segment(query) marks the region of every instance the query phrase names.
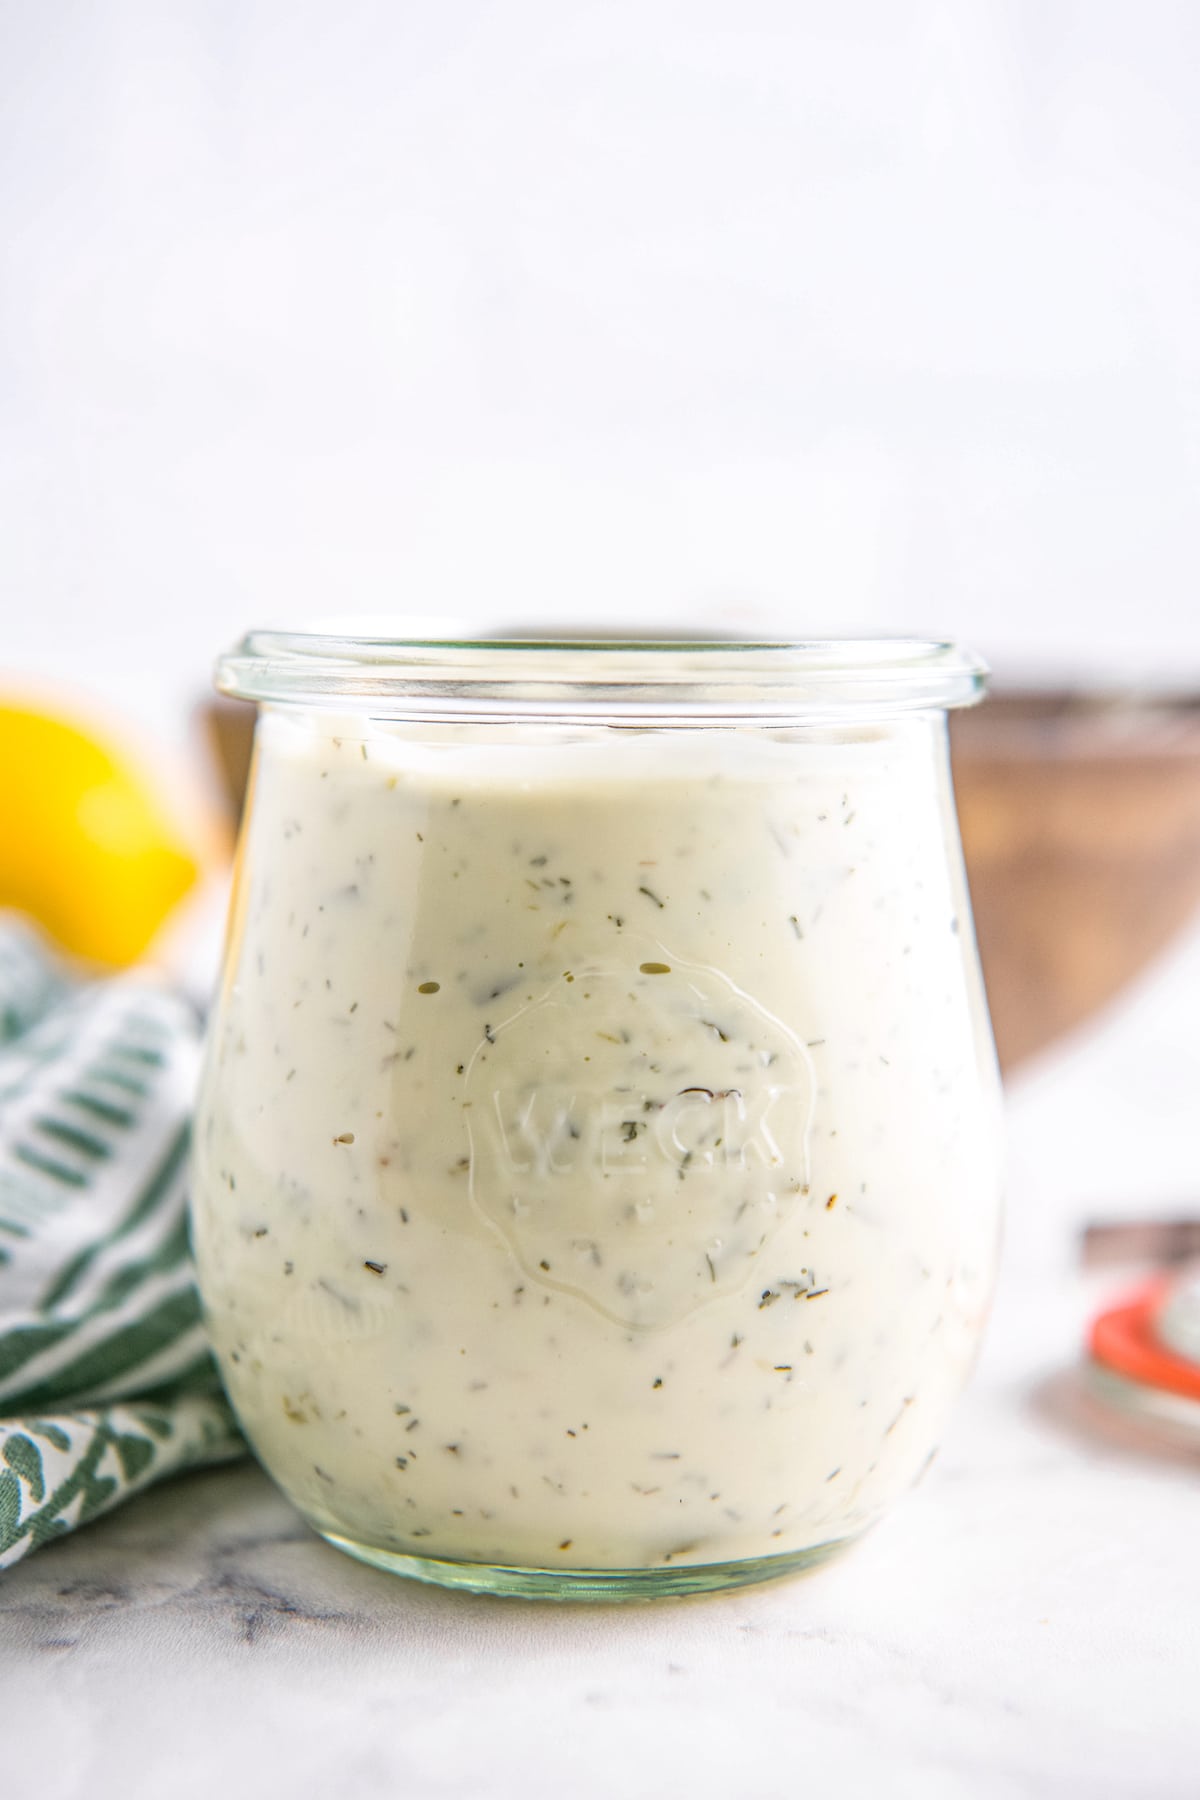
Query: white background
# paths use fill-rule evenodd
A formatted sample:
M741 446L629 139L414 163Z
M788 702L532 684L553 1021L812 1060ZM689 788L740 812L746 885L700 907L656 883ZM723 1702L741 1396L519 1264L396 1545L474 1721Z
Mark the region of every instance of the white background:
M162 725L203 689L212 653L250 622L342 609L609 620L703 619L767 631L938 630L973 640L1002 667L1200 681L1200 6L1156 0L686 0L0 0L0 667L65 676Z

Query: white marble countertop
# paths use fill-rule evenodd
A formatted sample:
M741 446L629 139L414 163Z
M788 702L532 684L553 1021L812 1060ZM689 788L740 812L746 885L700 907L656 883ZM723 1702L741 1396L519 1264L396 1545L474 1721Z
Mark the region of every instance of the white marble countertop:
M715 1597L632 1607L551 1606L449 1595L360 1568L316 1539L250 1463L172 1482L0 1577L0 1725L5 1791L49 1800L205 1796L518 1796L539 1800L828 1793L1111 1800L1200 1793L1200 1453L1160 1449L1097 1409L1077 1377L1082 1324L1105 1286L1078 1274L1077 1230L1084 1217L1200 1210L1200 931L1094 1031L1023 1076L1010 1094L1010 1224L1004 1274L986 1354L941 1455L922 1488L855 1552L807 1578Z

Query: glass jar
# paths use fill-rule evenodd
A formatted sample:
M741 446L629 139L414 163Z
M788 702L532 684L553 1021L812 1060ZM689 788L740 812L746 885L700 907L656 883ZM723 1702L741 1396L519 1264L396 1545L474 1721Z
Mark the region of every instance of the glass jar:
M998 1221L999 1093L949 782L944 709L979 697L982 665L949 646L923 643L425 642L257 632L220 663L219 686L261 704L253 773L195 1133L194 1238L208 1324L232 1402L264 1466L320 1534L368 1563L455 1587L578 1598L674 1593L753 1582L810 1565L870 1527L926 1468L976 1351L993 1283Z

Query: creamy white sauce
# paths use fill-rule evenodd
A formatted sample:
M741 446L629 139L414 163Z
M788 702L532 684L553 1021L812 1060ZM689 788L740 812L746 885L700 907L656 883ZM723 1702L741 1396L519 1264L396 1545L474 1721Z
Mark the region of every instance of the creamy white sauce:
M998 1096L938 726L920 718L855 733L563 732L557 742L278 711L262 717L252 804L196 1130L195 1241L212 1338L238 1415L269 1470L317 1526L384 1551L551 1569L663 1567L783 1554L853 1535L874 1521L923 1470L970 1365L991 1291L998 1203Z

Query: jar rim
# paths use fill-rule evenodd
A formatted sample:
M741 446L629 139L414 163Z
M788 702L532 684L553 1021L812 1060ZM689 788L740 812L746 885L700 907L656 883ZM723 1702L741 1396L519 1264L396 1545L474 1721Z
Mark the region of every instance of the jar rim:
M506 718L669 724L799 723L842 716L847 710L873 715L949 708L973 704L983 697L988 671L981 657L948 641L905 636L790 640L731 636L615 635L494 631L471 635L421 635L331 626L311 629L255 629L217 660L215 686L229 696L274 705L294 705L429 722L482 721Z

